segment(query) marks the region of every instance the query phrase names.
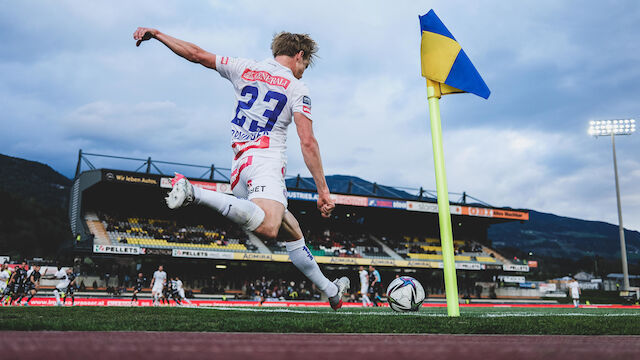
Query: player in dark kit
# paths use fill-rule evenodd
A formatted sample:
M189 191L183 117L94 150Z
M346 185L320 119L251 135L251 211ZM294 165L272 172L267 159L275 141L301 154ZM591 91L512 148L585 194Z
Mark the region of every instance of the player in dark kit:
M162 302L167 305L170 305L170 299L172 291L172 287L171 282L169 279L164 286L162 293Z
M11 298L9 302L11 304L17 299L22 297L25 292L25 288L24 287L27 280L27 271L28 265L24 260L20 266L16 268L12 276L12 280L9 281L12 283Z
M40 266L36 265L33 269L28 275L25 285L25 292L23 296L29 295L27 301L24 305L29 307L29 303L36 293L39 286L39 282L41 275L40 270ZM16 302L20 304L22 299L22 295Z
M133 294L131 299L131 303L135 302L133 301L138 301L137 294L141 292L143 287L146 282L146 277L145 279L143 273L139 273L135 283L134 288Z
M77 274L76 274L72 272L68 275L69 284L66 290L65 296L64 296L63 300L63 304L66 304L66 300L70 295L72 301L71 305L73 306L75 302L75 295L74 295L76 288L76 282Z
M181 300L179 293L179 288L178 290L177 282L175 278L171 278L169 282L168 281L168 286L170 283L171 288L170 292L171 296L176 303L176 304L180 306L182 305Z

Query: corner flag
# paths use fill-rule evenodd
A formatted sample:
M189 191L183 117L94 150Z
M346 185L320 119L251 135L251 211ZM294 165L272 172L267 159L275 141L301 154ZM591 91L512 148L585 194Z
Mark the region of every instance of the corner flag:
M438 17L432 9L425 15L419 17L422 36L421 43L421 60L422 76L426 78L441 84L441 94L468 92L487 99L491 92L464 51L454 37Z
M460 316L452 230L442 138L442 130L439 103L442 94L469 92L487 99L491 92L457 41L440 20L432 9L425 15L419 17L421 30L421 62L422 74L427 80L427 89L436 181L440 232L445 286L448 316Z

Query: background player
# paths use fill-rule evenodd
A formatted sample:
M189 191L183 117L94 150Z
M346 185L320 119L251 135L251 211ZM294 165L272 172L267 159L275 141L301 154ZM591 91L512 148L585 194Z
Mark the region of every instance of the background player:
M370 265L369 267L370 291L372 295L373 299L373 303L377 308L382 300L380 296L382 293L382 286L380 272Z
M163 270L163 266L161 264L156 272L154 272L151 283L152 290L153 304L155 306L159 305L159 297L161 297L163 292L164 286L166 282L167 276L166 272Z
M332 308L337 311L342 305L342 295L349 286L349 278L343 277L331 282L323 274L308 248L297 220L287 210L286 186L284 179L286 168L286 139L287 129L293 118L300 140L303 157L316 185L318 196L317 206L323 217L329 217L335 206L325 179L318 143L313 133L311 117L311 102L307 87L299 80L317 52L316 43L306 34L279 33L273 39L271 47L274 58L258 62L252 60L223 57L210 53L191 43L177 39L151 28L138 28L133 35L138 47L141 42L154 38L160 41L178 55L188 60L218 71L220 75L231 82L236 92L238 103L232 123L232 146L235 156L232 163L231 186L236 197L194 187L179 173L172 181L173 189L167 198L167 204L171 209L195 203L211 207L246 230L266 239L274 239L278 237L285 241L291 262L322 291L327 295Z
M575 279L572 279L568 284L569 291L575 308L578 308L580 303L579 299L581 290L578 283Z
M180 298L180 300L185 302L191 305L192 304L190 300L186 298L185 293L185 291L183 287L183 283L179 277L177 275L175 278L175 282L179 298Z
M359 275L361 287L362 302L364 307L370 306L373 304L372 303L368 296L369 290L369 273L365 270L364 266L360 266L359 269Z
M16 267L9 281L9 286L11 287L8 301L9 305L10 305L25 292L24 287L25 283L27 279L27 272L28 266L25 260L20 265Z
M37 292L39 288L39 282L41 275L40 271L41 267L39 265L35 265L27 274L27 279L25 289L25 294L29 295L25 304L25 306L29 306L30 301L34 297ZM18 299L18 303L20 303L21 299L22 298Z
M54 289L54 295L56 299L56 306L64 306L60 299L61 293L65 293L71 282L70 278L72 273L72 269L68 268L64 271L62 267L54 276L61 280Z
M0 306L4 304L3 300L5 296L9 295L10 290L8 286L9 279L11 278L11 273L9 269L7 264L4 264L0 265Z
M75 301L75 297L76 283L77 274L72 271L74 270L68 269L71 270L67 272L68 276L69 284L66 289L63 300L63 305L66 304L67 297L71 297L71 302L72 300L71 306L74 306Z
M143 273L138 273L138 275L136 279L136 284L135 282L133 294L131 299L131 303L133 303L133 301L138 301L137 294L141 292L143 287L146 282L146 277L145 279Z

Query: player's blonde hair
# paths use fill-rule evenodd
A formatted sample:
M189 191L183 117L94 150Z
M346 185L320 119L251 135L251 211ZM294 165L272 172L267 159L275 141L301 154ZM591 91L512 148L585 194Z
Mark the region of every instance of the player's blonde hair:
M318 48L316 42L307 34L295 34L283 31L274 35L271 46L272 52L274 57L279 56L277 55L295 56L298 52L303 51L303 59L308 60L311 65L314 62Z

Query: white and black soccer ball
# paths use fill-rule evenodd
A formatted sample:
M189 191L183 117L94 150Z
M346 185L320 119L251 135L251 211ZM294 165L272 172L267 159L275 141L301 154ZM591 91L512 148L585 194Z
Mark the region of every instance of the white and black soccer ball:
M398 312L417 311L419 310L425 298L425 292L421 284L414 278L406 276L401 276L401 277L394 279L389 285L387 289L387 297L389 305L393 310Z

